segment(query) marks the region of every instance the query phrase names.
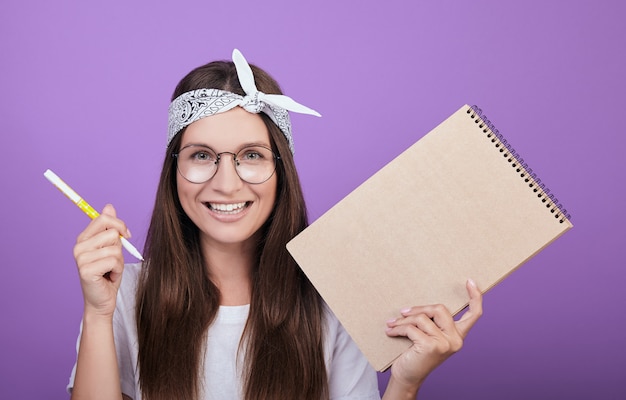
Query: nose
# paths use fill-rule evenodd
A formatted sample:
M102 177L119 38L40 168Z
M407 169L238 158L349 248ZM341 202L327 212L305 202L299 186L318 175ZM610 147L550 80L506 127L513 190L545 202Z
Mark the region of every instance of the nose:
M238 191L243 186L243 182L238 175L235 166L235 160L236 154L228 152L218 153L218 160L217 171L211 180L209 181L213 189L225 193L232 193ZM224 157L229 156L231 157Z

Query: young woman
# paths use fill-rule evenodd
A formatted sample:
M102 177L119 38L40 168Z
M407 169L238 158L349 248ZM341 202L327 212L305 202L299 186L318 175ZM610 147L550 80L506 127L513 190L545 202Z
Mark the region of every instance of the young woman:
M74 251L84 297L84 313L77 361L68 386L74 399L306 399L379 399L375 372L288 253L284 245L307 226L306 209L292 154L291 128L287 111L317 114L283 95L278 85L264 70L248 65L239 51L233 52L233 62L216 61L192 70L176 87L171 105L168 144L146 243L144 264L124 265L119 235L130 237L129 231L110 205L78 236ZM421 306L403 310L394 321L388 321L387 335L409 337L415 344L394 363L383 399L414 399L427 374L462 346L463 339L482 313L482 295L470 279L467 285L471 308L456 322L443 305Z

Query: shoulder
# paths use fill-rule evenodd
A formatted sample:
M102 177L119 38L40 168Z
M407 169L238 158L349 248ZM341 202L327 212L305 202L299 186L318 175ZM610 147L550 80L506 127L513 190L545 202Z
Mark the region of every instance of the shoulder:
M329 307L325 305L325 333L324 348L326 364L329 376L329 386L331 399L368 399L379 400L377 374Z
M327 341L332 340L343 330L343 327L338 319L334 313L326 303L324 303L324 311L325 333Z
M324 342L327 355L327 360L332 363L337 357L344 356L343 352L352 353L355 355L362 355L360 351L341 323L330 308L326 304L324 309L325 317L325 338Z

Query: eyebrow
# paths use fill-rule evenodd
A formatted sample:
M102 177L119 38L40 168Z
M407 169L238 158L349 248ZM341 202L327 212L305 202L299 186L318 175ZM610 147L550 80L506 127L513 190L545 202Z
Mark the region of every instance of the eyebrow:
M258 141L260 142L248 142L244 143L237 147L236 146L236 151L238 151L244 148L248 147L259 146L268 148L272 149L271 144L263 141ZM215 151L214 147L202 142L188 142L190 143L181 144L181 149L190 146L200 146L209 148Z

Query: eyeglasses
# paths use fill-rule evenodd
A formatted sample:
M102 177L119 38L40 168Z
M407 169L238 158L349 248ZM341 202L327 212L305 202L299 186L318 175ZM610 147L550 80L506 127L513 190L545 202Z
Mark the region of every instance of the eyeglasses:
M237 175L244 181L251 184L259 184L265 182L274 174L276 166L276 160L280 158L274 154L271 149L263 146L251 146L243 148L236 153L228 152L217 153L208 146L192 144L184 147L177 153L171 155L177 159L177 169L184 178L190 182L200 184L208 181L214 177L217 171L223 154L231 154Z

